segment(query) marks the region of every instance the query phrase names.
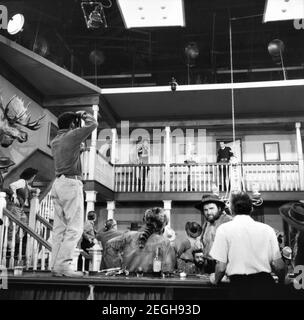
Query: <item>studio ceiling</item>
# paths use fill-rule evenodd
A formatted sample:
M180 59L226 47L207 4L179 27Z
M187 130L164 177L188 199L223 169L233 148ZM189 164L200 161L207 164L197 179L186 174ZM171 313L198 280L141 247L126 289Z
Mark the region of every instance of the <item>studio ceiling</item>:
M103 88L167 85L174 76L180 85L221 83L230 82L229 23L229 16L240 18L232 21L233 62L236 82L283 80L281 66L273 61L267 50L268 42L277 38L282 40L285 45L284 58L288 79L303 79L304 47L304 30L296 30L292 21L262 23L262 16L266 0L184 0L186 27L126 29L115 0L103 0L104 8L108 27L91 30L86 27L80 0L27 0L25 1L3 1L11 13L20 12L25 15L26 24L22 33L13 39L24 46L39 53L64 68ZM199 49L199 55L188 71L184 49L189 42L196 42ZM102 51L101 64L96 66L89 60L90 53L94 50ZM1 30L2 35L7 36L6 30Z

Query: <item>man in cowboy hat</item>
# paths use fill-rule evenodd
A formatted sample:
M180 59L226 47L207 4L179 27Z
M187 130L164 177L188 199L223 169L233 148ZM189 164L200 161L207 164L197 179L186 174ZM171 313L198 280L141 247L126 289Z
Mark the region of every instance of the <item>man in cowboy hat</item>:
M196 222L187 222L185 225L185 229L187 237L182 240L179 245L176 245L177 249L177 266L178 270L183 271L187 273L192 273L189 271L193 269L193 256L192 252L198 249L202 249L202 245L199 238L202 232L202 226Z
M260 222L254 221L250 216L253 210L253 206L252 201L248 194L243 192L232 195L231 204L232 211L235 216L233 220L220 226L217 230L212 248L210 254L217 262L214 277L210 277L210 282L217 285L226 273L230 280L230 298L235 299L273 299L278 290L274 287L275 282L270 272L275 272L279 278L279 282L283 283L285 276L285 266L283 261L274 229L268 225Z
M296 237L296 241L294 250L295 260L295 265L304 265L304 202L293 202L285 204L279 208L280 215L282 216L283 220L287 222L289 225L297 230Z
M209 254L214 240L216 231L219 226L224 223L228 222L232 220L231 216L226 214L225 207L225 203L215 194L209 194L207 195L203 195L200 203L195 206L196 208L200 210L205 218L205 221L203 225L201 237L201 241L203 246L204 256L206 260L207 267L205 272L210 273L214 272L215 268L215 262Z

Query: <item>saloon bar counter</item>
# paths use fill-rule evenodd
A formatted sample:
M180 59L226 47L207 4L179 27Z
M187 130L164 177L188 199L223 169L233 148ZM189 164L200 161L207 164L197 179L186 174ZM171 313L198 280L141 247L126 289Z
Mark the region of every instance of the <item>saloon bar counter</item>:
M91 275L81 278L52 277L50 272L24 272L22 276L15 276L8 274L8 290L0 290L0 299L5 300L91 300L201 300L214 300L229 299L229 283L222 283L218 286L214 286L210 284L208 275L197 276L195 275L188 275L184 280L175 274L165 278L150 276L145 276L140 277L132 276L111 276ZM304 290L295 290L292 285L287 286L278 285L275 298L284 299L304 299Z

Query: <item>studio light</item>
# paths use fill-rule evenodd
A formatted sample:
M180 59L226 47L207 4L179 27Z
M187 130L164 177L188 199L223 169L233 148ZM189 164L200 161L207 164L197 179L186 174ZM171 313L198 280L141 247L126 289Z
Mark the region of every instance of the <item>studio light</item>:
M12 35L14 35L23 30L24 23L25 21L24 16L21 14L15 14L9 21L7 27L7 32Z
M107 24L103 6L102 3L97 1L95 2L87 1L89 2L83 2L82 1L81 6L86 23L88 29L97 29L103 26L107 28Z
M185 27L184 4L183 0L118 0L117 3L122 15L124 23L127 28L152 27L183 26L181 27Z

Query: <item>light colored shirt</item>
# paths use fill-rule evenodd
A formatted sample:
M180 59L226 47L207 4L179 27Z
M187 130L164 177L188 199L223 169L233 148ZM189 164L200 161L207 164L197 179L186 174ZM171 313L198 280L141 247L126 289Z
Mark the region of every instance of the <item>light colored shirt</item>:
M201 237L201 241L203 245L203 249L204 255L206 258L211 259L210 254L209 254L214 241L217 228L222 224L228 222L232 220L232 216L225 214L227 213L222 213L220 217L212 223L208 221L207 220L203 226L203 229Z
M20 179L10 184L10 187L14 194L16 194L17 189L24 189L27 185L25 180L24 179Z
M213 259L227 264L226 272L228 276L235 275L245 275L263 272L271 273L271 263L275 260L281 258L278 242L274 230L269 225L254 221L249 215L236 215L233 220L218 227L210 254Z

